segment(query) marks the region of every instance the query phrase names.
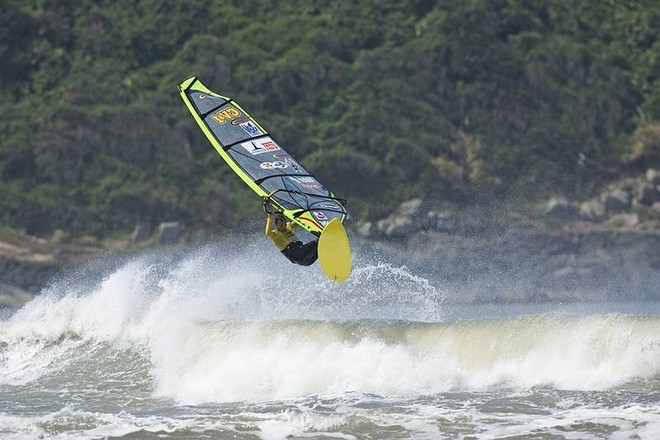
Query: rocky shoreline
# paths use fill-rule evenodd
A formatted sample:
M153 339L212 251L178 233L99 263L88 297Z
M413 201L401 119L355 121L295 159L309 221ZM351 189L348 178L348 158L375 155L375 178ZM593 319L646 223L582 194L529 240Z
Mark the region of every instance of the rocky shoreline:
M372 249L391 262L413 268L414 273L421 274L448 296L447 300L464 303L510 302L660 300L660 228L617 226L579 222L570 222L550 225L518 218L506 227L491 227L489 231L450 233L432 229L410 229L409 235L396 237L366 238L354 228L349 232L355 248ZM51 248L47 250L16 246L0 242L0 307L16 308L32 298L52 279L77 266L99 258L112 251L101 249Z
M418 266L448 292L448 299L463 302L506 302L660 300L660 171L650 169L639 178L629 178L607 187L596 197L580 203L560 198L551 198L536 216L516 214L500 207L435 205L420 199L413 199L402 204L396 212L379 221L358 223L355 230L357 236L388 255L396 255L399 261Z
M465 303L506 302L571 302L649 300L660 300L660 232L594 226L575 223L558 227L519 227L487 236L457 236L436 231L421 231L394 243L390 241L372 241L370 245L388 255L395 255L398 263L416 267L447 294L450 301Z
M124 254L159 246L170 246L182 243L185 238L183 234L185 226L177 222L168 222L160 224L151 236L144 233L143 227L136 227L129 240L100 245L93 239L88 240L93 244L80 244L60 243L57 232L51 240L12 232L10 239L0 240L0 308L17 308L33 298L56 277L64 275L74 268L100 260L109 255Z
M67 270L76 266L92 256L98 253L97 249L81 246L67 246L42 243L34 239L27 239L20 242L0 241L0 308L16 308L33 298L50 280Z
M553 198L538 216L516 214L500 207L435 205L420 199L407 201L386 218L349 224L349 234L356 247L373 250L391 261L416 268L446 293L448 300L470 303L489 302L510 302L660 300L660 172L650 170L643 178L626 180L619 185L607 188L597 198L581 203ZM54 277L93 258L101 257L110 250L92 246L54 245L39 239L20 243L0 242L0 307L16 308L32 298ZM168 223L160 226L155 237L142 243L142 249L157 245L185 244L186 236L182 225Z

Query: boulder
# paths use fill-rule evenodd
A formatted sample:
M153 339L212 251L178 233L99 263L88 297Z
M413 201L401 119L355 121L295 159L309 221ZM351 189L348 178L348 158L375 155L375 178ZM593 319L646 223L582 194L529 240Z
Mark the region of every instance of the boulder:
M423 201L419 198L415 198L402 203L399 207L398 212L400 215L413 217L419 214Z
M454 216L450 212L444 211L429 211L426 216L424 224L425 228L423 229L428 229L446 233L455 233L457 230L457 222Z
M174 244L180 238L183 233L185 229L184 225L178 222L166 222L160 224L158 230L158 236L160 243L165 244Z
M637 199L640 204L647 206L652 206L656 202L660 202L660 192L655 185L648 183L644 183L639 186Z
M547 208L545 212L545 215L553 219L565 221L577 220L579 217L579 211L577 207L574 203L569 202L565 199L560 197L553 197L548 201Z
M391 215L385 219L378 221L377 228L380 233L390 238L398 238L405 237L414 232L415 230L413 223L409 216Z
M651 184L655 186L660 186L660 170L650 169L649 168L646 172L646 180Z
M148 239L151 233L150 228L145 224L139 224L136 225L130 235L132 242L140 242L144 241Z
M15 309L19 308L35 296L31 293L17 286L0 282L0 308L11 308Z
M357 234L363 237L367 238L371 236L372 235L373 223L369 221L362 221L364 222L359 222L356 227L356 230Z
M615 189L606 193L602 197L606 213L612 213L619 212L625 210L630 209L632 205L632 196L629 191L626 191L622 189Z
M604 204L597 200L590 200L584 202L580 204L579 209L579 217L583 220L594 222L599 222L605 220L605 209Z
M658 217L660 217L660 202L655 202L651 207L651 211Z
M403 202L396 211L385 218L377 221L374 226L370 223L360 225L359 230L360 235L366 236L377 235L382 235L389 238L399 238L406 237L415 232L427 226L428 219L420 217L421 209L424 201L420 197Z

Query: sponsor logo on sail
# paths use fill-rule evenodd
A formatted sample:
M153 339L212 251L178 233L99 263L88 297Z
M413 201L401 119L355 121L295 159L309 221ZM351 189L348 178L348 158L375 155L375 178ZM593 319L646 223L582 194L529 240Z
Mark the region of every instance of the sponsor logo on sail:
M320 203L316 203L310 206L314 208L315 209L328 209L335 210L339 207L338 206L332 203L328 202L324 202Z
M247 121L247 122L240 123L239 125L248 135L253 136L257 136L263 134L259 128L251 121Z
M219 124L223 124L242 115L241 112L233 107L228 107L228 108L221 110L210 116L210 118L217 122Z
M302 172L302 169L300 165L293 159L289 157L290 158L286 158L285 161L295 172L300 173Z
M318 211L314 211L314 215L319 221L323 222L327 222L328 218L325 214L325 213Z
M320 189L321 185L313 178L308 176L296 177L290 176L289 178L294 182L300 186L305 188L312 189Z
M275 142L268 138L263 139L252 141L242 143L241 146L248 152L253 155L256 155L274 151L280 150L279 146Z
M276 161L272 162L264 162L260 163L260 168L268 170L271 169L283 169L288 167L286 163L281 161Z

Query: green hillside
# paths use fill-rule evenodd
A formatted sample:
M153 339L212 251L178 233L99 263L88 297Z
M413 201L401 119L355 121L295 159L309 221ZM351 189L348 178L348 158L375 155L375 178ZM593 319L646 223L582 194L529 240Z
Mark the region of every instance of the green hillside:
M576 1L532 2L524 0L208 1L141 0L0 0L0 219L4 225L42 236L61 228L72 236L126 234L138 224L153 225L173 219L210 230L228 230L248 218L261 220L260 202L225 166L195 124L177 95L176 84L195 74L212 90L234 98L325 185L350 202L349 208L359 219L382 214L403 200L415 196L461 203L482 202L510 203L561 193L576 197L585 196L607 180L660 163L660 10L655 1Z

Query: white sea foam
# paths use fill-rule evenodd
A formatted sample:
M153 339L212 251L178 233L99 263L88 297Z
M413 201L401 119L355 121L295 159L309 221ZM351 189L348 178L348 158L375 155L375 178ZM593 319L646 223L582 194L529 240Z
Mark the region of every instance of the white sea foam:
M164 395L186 402L283 399L317 393L355 391L380 395L409 396L429 395L449 391L481 391L506 387L532 387L538 385L551 385L560 389L601 390L623 384L637 378L650 379L660 373L660 320L621 315L555 318L544 317L484 322L435 324L376 324L371 322L355 325L318 322L244 323L212 323L191 325L178 341L182 346L159 358L158 391Z
M170 433L176 429L184 430L194 423L188 420L177 420L165 417L153 416L145 416L139 417L124 413L115 414L109 413L90 412L65 406L60 410L44 415L8 416L0 413L0 437L9 440L25 440L37 438L64 438L73 437L81 439L117 438L143 432L159 434Z
M180 258L149 255L133 259L117 268L96 285L86 289L56 285L0 325L0 384L25 384L61 370L95 343L140 353L150 363L150 376L155 394L183 403L280 400L322 393L360 392L386 396L421 396L450 391L472 391L550 385L560 389L602 390L638 379L651 379L660 374L660 319L620 314L601 314L585 316L534 316L489 320L443 321L442 292L423 278L404 269L358 256L350 282L338 285L326 280L316 268L297 268L279 256L251 246L241 251L210 247Z

